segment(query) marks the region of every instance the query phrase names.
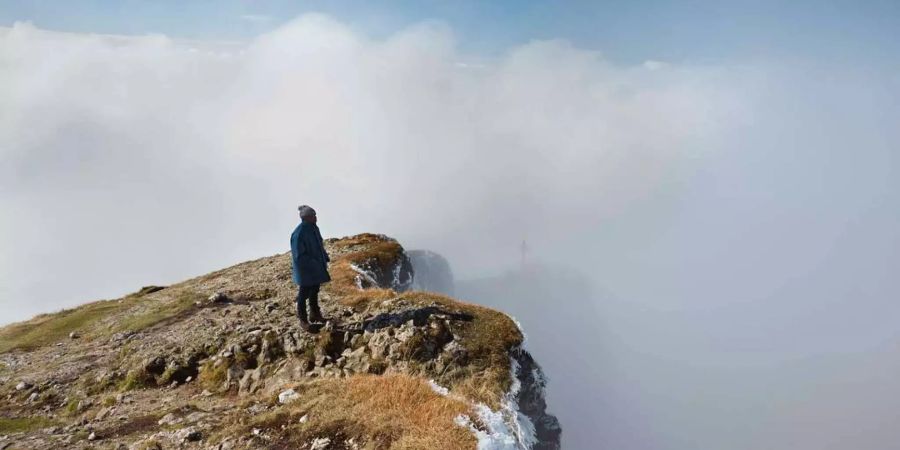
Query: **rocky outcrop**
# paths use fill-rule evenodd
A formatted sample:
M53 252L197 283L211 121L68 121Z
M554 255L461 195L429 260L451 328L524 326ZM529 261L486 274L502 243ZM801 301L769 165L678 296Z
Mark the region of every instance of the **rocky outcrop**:
M454 295L455 285L453 273L449 263L444 257L437 253L427 250L412 250L407 252L412 266L414 270L414 276L412 284L413 289L423 290L441 293L447 295Z
M409 257L404 251L385 253L382 248L372 257L351 263L351 267L357 274L355 280L357 288L361 289L378 288L386 288L401 292L408 290L413 282L413 267ZM393 243L400 247L395 241L382 235L376 237L389 243Z
M174 285L143 290L120 299L88 305L0 330L13 349L0 355L0 425L15 431L0 437L0 446L10 443L26 448L268 448L391 448L392 441L408 448L429 448L428 439L438 439L450 448L474 448L482 435L504 440L515 448L558 449L560 432L557 420L546 412L541 371L522 346L523 336L513 321L502 313L432 293L408 290L414 281L413 266L399 243L387 237L368 234L326 241L334 282L324 287L320 299L329 322L316 334L302 332L296 325L289 257L284 254L252 261ZM440 413L428 413L438 425L410 425L395 429L352 409L369 401L374 409L399 408L388 416L413 420L422 408L439 408ZM44 327L60 327L72 323L71 317L79 317L78 328L60 334L77 333L78 338L49 342L29 340ZM400 399L387 404L378 403L383 396ZM493 425L486 416L501 418ZM472 418L461 427L461 417Z
M519 412L525 415L531 423L534 431L532 448L536 450L558 450L560 446L562 429L557 418L547 412L547 407L545 397L546 379L541 368L527 351L520 349L513 352L514 363L514 371L520 387L515 394L515 403Z

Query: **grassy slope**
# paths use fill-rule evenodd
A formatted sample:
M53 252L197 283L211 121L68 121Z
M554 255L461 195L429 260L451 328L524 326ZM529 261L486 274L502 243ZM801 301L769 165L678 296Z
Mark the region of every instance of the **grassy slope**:
M188 313L195 307L194 302L203 299L203 295L189 290L169 290L166 294L162 293L149 296L137 293L129 295L121 299L98 301L54 313L42 314L30 320L9 325L0 329L0 353L16 350L30 351L68 338L70 332L75 332L82 338L88 340L122 331L139 331Z
M393 448L474 448L474 439L469 431L453 424L458 414L471 414L471 402L483 402L496 409L511 384L509 350L522 343L522 335L513 321L500 312L433 293L417 291L398 293L390 289L359 289L355 286L357 273L351 266L391 266L401 257L403 249L397 242L376 235L364 234L328 242L333 259L330 269L334 281L325 286L325 292L342 304L364 312L382 310L396 304L435 306L471 315L473 319L456 330L460 338L459 343L469 351L470 362L450 378L437 378L440 383L450 388L453 395L447 398L436 394L421 377L402 375L379 376L361 375L339 379L315 379L297 387L305 391L303 400L290 405L276 414L256 418L252 423L259 426L287 425L283 442L291 443L302 437L325 433L375 437ZM0 353L15 350L29 351L64 339L74 330L86 341L124 330L136 331L164 324L197 310L193 303L206 295L195 291L202 281L233 271L253 270L255 262L248 262L174 285L161 291L149 293L139 292L118 300L100 301L52 314L47 314L0 329ZM293 419L311 412L318 419L304 425ZM201 369L200 380L209 375ZM285 254L279 258L289 262Z

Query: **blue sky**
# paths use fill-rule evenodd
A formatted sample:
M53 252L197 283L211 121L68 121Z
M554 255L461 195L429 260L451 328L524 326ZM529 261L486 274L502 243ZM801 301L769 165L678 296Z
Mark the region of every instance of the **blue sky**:
M800 1L784 2L762 1L659 1L647 0L624 2L474 1L289 1L279 0L257 1L135 1L76 0L72 1L7 0L0 7L0 26L27 19L42 28L70 31L128 34L162 33L173 37L225 40L250 38L306 12L325 12L376 37L428 19L447 23L455 32L463 49L489 54L534 39L562 38L572 41L576 46L599 50L614 61L631 62L655 59L676 62L704 63L738 59L781 58L836 62L875 62L895 58L900 47L897 31L900 27L900 1Z

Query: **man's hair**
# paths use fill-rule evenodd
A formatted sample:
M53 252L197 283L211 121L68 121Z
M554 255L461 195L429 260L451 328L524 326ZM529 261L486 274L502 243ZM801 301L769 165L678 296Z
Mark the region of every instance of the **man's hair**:
M315 216L316 214L315 210L311 207L307 205L301 205L298 207L298 211L301 218Z

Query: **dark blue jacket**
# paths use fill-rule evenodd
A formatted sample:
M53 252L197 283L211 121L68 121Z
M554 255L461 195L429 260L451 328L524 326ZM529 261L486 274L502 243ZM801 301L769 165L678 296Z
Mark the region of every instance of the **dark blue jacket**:
M304 286L318 285L330 281L330 276L327 270L327 264L330 259L325 251L322 237L316 224L302 221L291 234L291 246L293 273L293 280L297 285Z

